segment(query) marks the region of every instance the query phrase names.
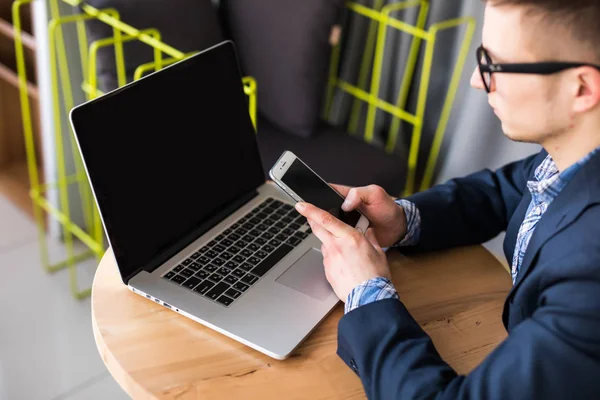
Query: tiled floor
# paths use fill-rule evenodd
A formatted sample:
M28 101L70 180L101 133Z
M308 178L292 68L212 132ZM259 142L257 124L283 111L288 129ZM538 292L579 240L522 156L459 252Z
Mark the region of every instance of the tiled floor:
M4 198L0 196L0 301L0 400L83 400L106 399L117 400L129 398L108 373L97 352L91 326L90 299L76 300L70 294L68 271L64 270L53 274L45 272L42 267L36 228L33 222ZM91 285L95 268L95 260L90 260L79 266L79 283L83 289ZM59 242L54 241L48 244L51 256L55 261L65 251Z

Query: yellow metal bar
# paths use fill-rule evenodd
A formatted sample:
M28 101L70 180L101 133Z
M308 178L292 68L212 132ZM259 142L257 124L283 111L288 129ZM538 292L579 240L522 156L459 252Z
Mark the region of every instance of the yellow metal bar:
M54 127L55 147L58 171L59 177L66 176L66 171L62 130L59 95L58 90L57 52L56 43L56 38L58 35L58 40L64 43L62 39L62 31L58 29L61 25L59 20L60 16L57 0L54 0L50 2L50 8L52 20L49 25L49 36L50 66L53 91L52 96L54 112ZM73 237L72 232L68 229L63 229L64 234L64 238L70 275L71 286L72 292L76 294L78 291L76 286L76 267L73 262ZM62 212L68 221L70 218L70 204L66 185L59 185L59 199ZM57 30L59 31L57 36Z
M184 58L184 53L162 42L157 40L150 36L145 34L141 34L139 30L101 11L96 8L84 3L79 0L61 0L73 6L80 7L87 14L97 17L97 19L131 36L136 36L141 41L153 47L157 48L161 51L172 57L179 58Z
M417 37L413 37L406 66L396 104L398 108L405 110L410 86L413 79L418 59L418 54L421 43L421 39ZM393 118L388 135L388 138L386 146L386 151L390 153L395 149L400 128L400 120L397 118ZM420 5L421 5L417 19L416 27L424 30L429 10L429 0L419 0Z
M256 132L257 126L257 83L255 79L251 76L247 76L243 78L244 90L246 95L249 96L249 111L251 118L253 124Z
M363 53L357 86L358 88L362 89L366 87L369 74L369 67L371 63L373 55L375 40L377 36L377 24L378 20L374 19L371 19L369 26L365 48ZM362 104L358 98L355 98L350 114L350 120L348 126L348 132L352 134L356 134L361 113L360 112ZM373 7L374 11L380 11L383 6L383 0L375 0Z
M67 24L74 23L81 24L87 20L95 18L84 14L78 14L54 19L50 22L50 30L56 33L56 41L61 44L57 46L59 68L63 88L62 92L63 98L64 110L71 110L74 106L73 94L70 81L71 74L69 68L61 26ZM85 223L91 233L94 228L92 195L87 185L79 185L80 195L82 202ZM71 139L71 151L77 174L83 173L83 167L75 141ZM58 3L54 0L50 3L53 14L58 15ZM115 9L107 9L102 11L112 14L118 15ZM53 90L58 90L58 87L54 87Z
M417 117L403 110L399 109L393 105L385 101L378 98L375 98L365 91L341 80L337 83L339 88L352 95L364 101L373 106L387 112L395 117L405 121L414 125L419 123Z
M20 93L20 100L27 160L29 180L32 188L37 188L40 184L40 180L37 165L38 165L33 134L33 127L31 115L31 108L29 100L29 94L24 52L22 40L22 30L20 12L21 5L29 4L34 0L14 0L12 7L12 16L15 34L15 51ZM49 258L44 228L45 225L41 208L34 201L33 205L34 215L36 222L42 262L46 269L49 264Z
M455 27L463 24L467 24L467 30L464 37L461 48L453 74L441 115L434 137L423 179L421 183L420 190L425 190L431 186L432 181L444 136L452 108L458 88L471 43L475 30L476 21L470 17L465 17L433 25L431 30L434 35L437 35L438 31Z
M432 40L428 40L426 44L422 73L418 96L417 105L416 117L419 122L414 127L409 154L407 177L406 183L404 191L404 197L414 193L417 164L423 126L423 121L425 112L433 59L435 42L435 35Z
M378 12L372 9L356 3L346 3L346 6L357 13L382 22L386 22L389 26L413 35L422 39L427 40L430 38L430 33L407 23L385 15L385 10ZM397 3L386 6L391 8L390 12L393 11L395 5L403 4L401 3Z
M90 93L97 93L94 89L97 85L97 60L98 52L100 48L118 44L119 42L122 47L123 43L129 42L134 40L138 40L137 36L124 35L119 38L111 37L98 40L92 43L89 52L88 69L89 67L88 75L90 78L90 83L88 84L90 88ZM150 35L160 41L161 36L160 32L154 28L151 28L140 31L140 33ZM126 84L125 79L125 72L123 68L123 77L119 79L118 86L123 86ZM124 66L123 58L121 55L121 59L117 61L117 64L121 64Z

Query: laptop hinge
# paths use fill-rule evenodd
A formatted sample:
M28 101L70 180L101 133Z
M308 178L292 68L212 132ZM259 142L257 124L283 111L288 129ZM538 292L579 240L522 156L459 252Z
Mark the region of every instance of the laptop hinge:
M253 190L250 192L237 198L232 202L224 206L219 210L205 222L199 226L172 246L162 252L149 264L139 268L129 275L125 277L125 283L128 284L129 280L140 272L144 270L148 272L152 272L158 268L183 249L232 214L259 194L257 190Z

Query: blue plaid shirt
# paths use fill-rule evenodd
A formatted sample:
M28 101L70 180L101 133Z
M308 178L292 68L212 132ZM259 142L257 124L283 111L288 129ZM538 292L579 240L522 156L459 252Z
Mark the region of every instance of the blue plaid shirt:
M515 249L513 257L511 275L514 284L523 260L527 247L537 224L549 206L580 168L596 153L600 150L600 146L575 164L560 173L553 159L548 155L545 159L536 169L534 176L535 180L529 181L527 185L532 197L526 216L519 230ZM390 280L379 277L363 283L354 288L348 296L345 307L345 313L349 312L360 306L379 300L389 298L400 299ZM421 221L419 211L414 204L406 200L398 200L397 204L404 208L407 220L407 236L395 246L411 245L418 242Z

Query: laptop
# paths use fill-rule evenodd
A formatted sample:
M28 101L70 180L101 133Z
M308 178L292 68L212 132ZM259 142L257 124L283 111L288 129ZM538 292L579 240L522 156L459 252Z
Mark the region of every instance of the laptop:
M294 208L294 201L274 183L266 180L242 82L242 77L234 44L230 40L224 42L71 109L70 120L107 237L123 283L133 292L276 359L286 359L329 313L339 301L325 277L320 241L311 232L306 220Z

